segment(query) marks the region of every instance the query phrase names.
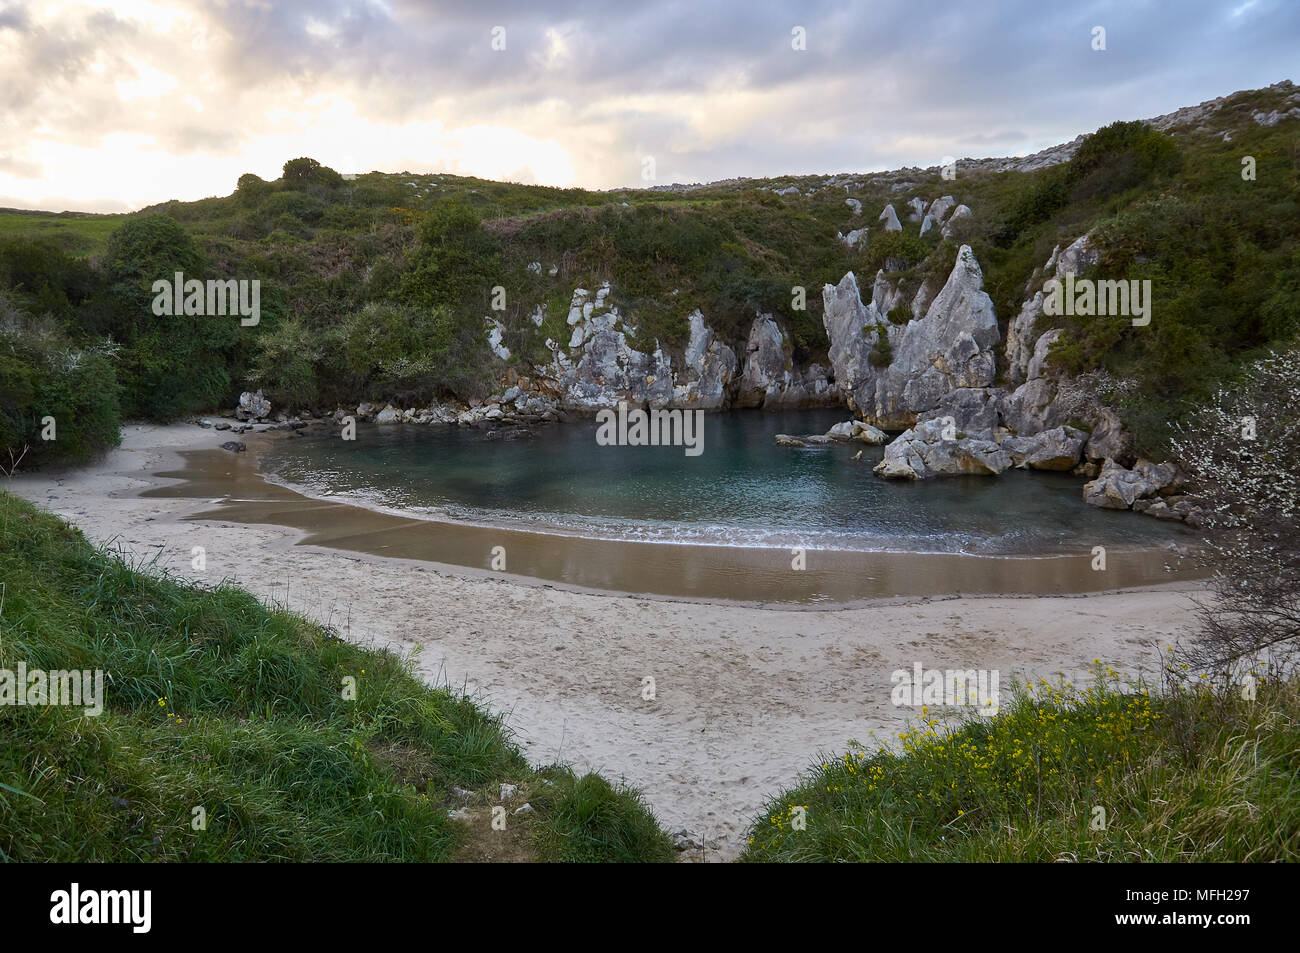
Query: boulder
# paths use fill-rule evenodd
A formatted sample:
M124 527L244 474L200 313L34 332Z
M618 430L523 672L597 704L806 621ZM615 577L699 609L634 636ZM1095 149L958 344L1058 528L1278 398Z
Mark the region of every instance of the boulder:
M860 200L853 198L845 198L845 204L851 209L853 216L861 215L862 205Z
M1108 408L1098 407L1093 411L1088 422L1092 427L1091 435L1084 449L1084 456L1091 461L1120 460L1128 458L1129 439L1118 416Z
M221 449L233 452L245 452L246 446L242 441L227 441L221 445Z
M887 435L878 429L858 420L849 420L832 426L825 436L833 440L842 441L854 441L866 443L872 445L882 445L888 441Z
M898 232L902 231L902 227L892 204L887 204L878 218L878 220L884 222L884 230L887 232Z
M1103 465L1100 475L1083 487L1083 500L1092 505L1110 509L1128 509L1138 500L1144 497L1156 495L1156 487L1140 473L1127 469L1108 459Z
M263 396L263 392L260 388L256 393L246 392L241 393L236 414L239 420L243 421L250 420L261 420L270 414L271 408L271 402Z
M907 203L911 210L908 217L910 221L917 222L921 221L927 204L919 198L914 197Z
M1011 437L1001 441L1001 447L1010 453L1013 466L1037 470L1070 471L1078 464L1087 435L1083 431L1068 427L1058 427L1051 430L1046 430L1029 437Z
M1156 492L1162 495L1171 495L1177 493L1181 488L1183 481L1181 474L1177 466L1171 462L1156 464L1144 458L1139 458L1132 469L1154 486Z
M907 430L886 447L884 459L872 470L879 476L889 479L925 479L942 475L998 475L1011 465L1011 455L990 440L968 437L944 440L942 421L930 420L918 424L915 428Z
M402 413L390 404L375 416L375 424L396 424L402 422Z

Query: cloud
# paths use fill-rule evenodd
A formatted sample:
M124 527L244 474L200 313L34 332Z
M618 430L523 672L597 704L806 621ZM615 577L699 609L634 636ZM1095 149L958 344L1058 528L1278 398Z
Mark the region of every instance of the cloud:
M242 171L274 178L286 157L309 154L341 170L451 171L560 185L639 186L643 157L653 155L659 182L935 164L943 155L1024 154L1116 120L1156 115L1203 99L1288 78L1300 29L1300 5L1280 0L1187 0L1177 7L1110 0L1047 9L1037 0L998 3L824 0L675 0L654 4L585 0L548 4L451 0L434 6L409 0L236 0L218 5L196 0L75 0L54 6L0 6L0 190L25 199L56 194L84 207L101 199L134 205L228 193ZM1105 52L1091 49L1091 29L1100 24L1108 32ZM795 26L806 34L806 50L791 47Z

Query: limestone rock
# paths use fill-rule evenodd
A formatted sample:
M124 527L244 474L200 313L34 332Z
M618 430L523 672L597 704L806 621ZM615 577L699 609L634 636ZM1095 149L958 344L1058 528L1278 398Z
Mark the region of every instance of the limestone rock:
M255 393L245 392L241 393L236 415L240 421L255 420L260 420L268 416L271 410L271 402L263 396L263 392L260 388Z
M892 204L887 204L878 218L878 220L884 222L884 230L887 232L897 232L902 231L902 227Z
M1001 442L1002 448L1010 453L1013 466L1037 470L1070 471L1078 464L1087 436L1085 432L1069 427L1059 427L1044 431L1029 437L1011 437Z
M1089 504L1110 509L1129 509L1139 498L1156 495L1156 487L1140 473L1125 468L1111 460L1106 460L1098 477L1083 487L1083 500Z
M1011 455L992 441L971 437L943 440L943 422L929 419L906 431L886 447L884 457L872 472L887 479L926 479L941 475L998 475L1011 465Z
M855 277L851 272L837 285L823 287L823 320L830 342L829 354L837 385L867 422L886 429L903 429L914 424L918 414L933 409L946 394L957 388L990 386L995 376L994 349L1000 337L992 302L982 288L982 272L969 246L962 246L951 274L922 317L917 316L905 326L888 325L873 305L864 307ZM883 331L893 356L888 366L876 367L870 362Z
M963 204L956 207L948 220L943 226L941 232L944 238L948 238L952 237L958 224L965 219L971 218L973 214L970 208Z
M950 195L946 195L936 200L929 206L929 214L934 222L935 226L942 225L944 218L955 203L954 197Z
M862 245L866 241L868 234L868 228L864 228L851 230L847 235L841 233L837 234L837 238L849 249L855 249Z
M1093 429L1084 450L1085 457L1092 461L1115 460L1127 459L1129 441L1118 416L1108 408L1097 408L1089 421Z
M707 326L700 311L696 309L688 316L690 335L684 357L685 367L678 373L673 391L672 406L685 408L716 409L724 406L727 399L727 389L736 372L738 364L734 351L717 337L712 329Z
M856 216L861 214L862 206L860 200L853 198L845 198L845 204L852 210L852 214Z

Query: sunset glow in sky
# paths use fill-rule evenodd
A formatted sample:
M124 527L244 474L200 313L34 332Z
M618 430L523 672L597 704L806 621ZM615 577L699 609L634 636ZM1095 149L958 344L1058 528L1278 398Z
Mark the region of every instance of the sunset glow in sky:
M309 155L342 172L453 172L514 181L599 188L642 185L643 157L654 156L657 183L708 181L727 177L869 170L935 164L944 156L1026 155L1118 119L1141 118L1293 76L1300 36L1300 4L1287 0L1043 3L1039 0L987 3L898 0L781 3L747 0L647 3L601 0L549 3L197 0L32 3L0 1L0 206L120 212L167 199L229 194L242 172L275 179L285 159ZM1095 25L1107 29L1107 50L1090 48ZM791 48L796 25L806 31L806 50Z

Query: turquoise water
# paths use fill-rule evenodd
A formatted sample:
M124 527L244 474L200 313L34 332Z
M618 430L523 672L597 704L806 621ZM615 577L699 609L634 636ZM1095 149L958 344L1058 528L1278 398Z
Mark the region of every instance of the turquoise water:
M597 446L595 420L539 427L533 439L489 439L482 430L442 426L360 426L354 442L322 434L274 443L262 459L272 477L317 496L340 496L405 513L511 528L607 538L749 546L797 546L852 550L1011 554L1075 552L1097 546L1147 545L1192 538L1184 527L1129 513L1099 510L1081 502L1082 478L1059 474L1010 471L999 477L950 477L919 483L885 482L870 473L884 449L867 447L860 462L850 459L864 444L838 444L823 448L775 447L776 433L822 433L848 416L842 409L777 413L746 411L706 414L702 455L686 456L681 447Z

